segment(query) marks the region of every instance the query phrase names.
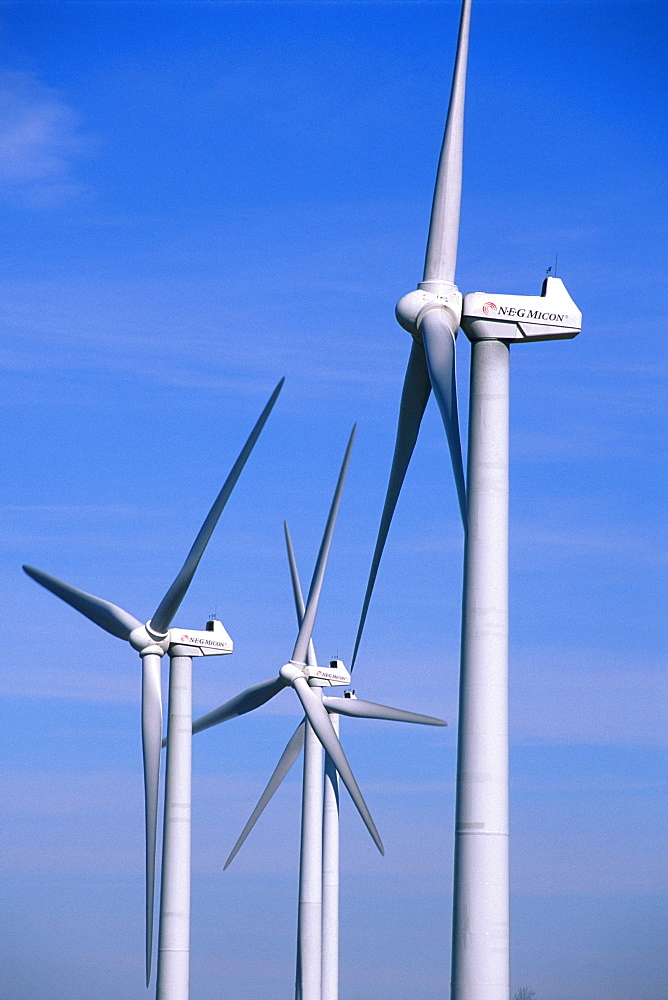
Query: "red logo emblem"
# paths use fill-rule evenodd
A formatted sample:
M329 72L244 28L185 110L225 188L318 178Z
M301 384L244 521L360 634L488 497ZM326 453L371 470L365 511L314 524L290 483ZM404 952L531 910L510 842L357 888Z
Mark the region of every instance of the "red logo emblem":
M483 305L482 310L484 314L488 316L493 315L497 312L497 307L495 303L488 301Z

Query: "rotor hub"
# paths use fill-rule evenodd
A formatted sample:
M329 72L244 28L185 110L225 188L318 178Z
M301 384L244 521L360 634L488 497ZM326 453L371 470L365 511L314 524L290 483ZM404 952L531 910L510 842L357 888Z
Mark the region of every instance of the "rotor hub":
M434 309L442 309L448 313L452 320L454 337L460 324L462 309L462 296L457 287L450 283L430 281L420 283L417 290L409 293L400 299L395 309L395 314L398 322L406 330L421 344L420 326L426 313Z
M150 622L134 629L128 637L129 644L143 656L152 653L162 656L166 653L169 643L169 637L157 635L148 627Z
M291 660L280 668L279 674L283 679L289 683L291 683L299 677L305 678L305 665L296 663L297 662Z

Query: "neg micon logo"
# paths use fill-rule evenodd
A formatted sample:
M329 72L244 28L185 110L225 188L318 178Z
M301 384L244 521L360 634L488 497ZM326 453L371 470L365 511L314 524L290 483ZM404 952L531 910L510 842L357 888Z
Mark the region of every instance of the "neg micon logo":
M482 309L483 313L487 316L494 315L497 313L497 305L490 301L483 304Z

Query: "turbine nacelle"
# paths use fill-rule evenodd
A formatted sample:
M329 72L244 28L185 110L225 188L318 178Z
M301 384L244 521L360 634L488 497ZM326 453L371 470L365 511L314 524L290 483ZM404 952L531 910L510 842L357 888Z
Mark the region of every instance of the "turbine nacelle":
M208 620L205 630L184 630L176 628L170 628L169 633L170 644L188 647L188 655L199 656L226 655L233 652L233 642L220 620Z
M311 666L307 667L307 675L312 686L341 686L345 687L350 684L351 678L350 674L341 660L337 659L332 659L327 667L319 666Z
M150 654L165 655L170 647L177 646L187 647L189 656L225 655L233 652L233 642L220 620L208 620L205 630L186 630L178 628L171 628L165 633L161 634L152 629L150 620L146 624L136 628L129 634L128 639L133 648L143 656Z
M469 293L464 297L461 327L471 341L490 339L509 341L540 341L556 339L571 339L581 331L582 315L559 278L545 277L540 296L496 295L484 292Z
M330 661L327 667L311 664L307 665L291 660L280 669L279 675L291 685L298 677L308 680L311 686L321 687L330 686L347 686L351 680L350 675L341 660L335 659Z

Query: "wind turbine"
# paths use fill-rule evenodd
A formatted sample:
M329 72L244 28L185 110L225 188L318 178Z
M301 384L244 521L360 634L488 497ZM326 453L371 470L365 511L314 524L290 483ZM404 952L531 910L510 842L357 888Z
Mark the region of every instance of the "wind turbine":
M509 344L513 342L572 338L581 330L581 314L559 278L546 277L540 296L498 295L479 291L463 298L455 282L461 194L464 108L471 0L463 0L449 107L436 181L422 283L397 303L396 320L412 335L413 341L402 394L393 462L351 663L354 667L383 549L429 395L434 390L446 431L465 536L456 805L451 1000L507 1000L509 987L508 772L508 462ZM467 474L464 478L456 402L455 337L460 325L472 343Z
M187 1000L189 985L191 748L192 712L192 656L231 654L234 645L220 621L209 621L204 632L170 628L220 516L283 386L283 378L271 395L204 522L183 565L150 620L144 624L118 606L87 593L26 564L22 568L33 579L109 633L130 643L142 659L142 736L145 800L146 956L146 981L148 986L151 972L158 793L162 736L161 657L166 654L170 657L168 735L165 789L157 991L158 1000Z
M314 995L323 1000L338 1000L339 930L339 788L336 768L329 754L325 754L324 785L321 796L314 794L313 799L321 814L313 816L313 825L320 824L322 837L320 853L316 843L312 848L313 854L311 886L312 906L321 908L321 968L320 989L314 987ZM330 720L338 737L340 715L439 726L448 725L439 719L358 699L353 692L345 692L343 699L323 695L322 701L330 715ZM269 802L297 759L305 743L306 720L302 720L289 741L262 795L224 865L225 870L231 863ZM288 525L283 523L298 625L302 623L305 607ZM297 967L297 1000L304 1000L301 981L302 953L307 944L298 932ZM302 823L309 818L305 800L308 790L306 786L308 771L305 763L302 808ZM311 641L307 654L307 663L312 666L318 664ZM302 844L308 848L311 843L302 824ZM345 669L340 661L333 661L342 673ZM305 859L300 857L300 868L306 865ZM320 777L322 781L322 761L320 761ZM300 932L302 927L300 912Z
M304 773L300 861L298 994L302 1000L319 1000L321 973L321 914L320 897L322 853L321 848L323 747L327 753L348 790L378 849L384 854L382 843L328 714L329 699L323 698L322 686L347 685L351 677L341 663L335 660L327 667L317 665L311 641L331 541L355 434L353 427L342 464L317 558L306 604L300 621L298 634L290 661L280 668L278 676L249 688L193 723L193 734L260 707L286 687L293 687L306 716L302 737L297 732L287 748L289 755L303 738L304 746Z

